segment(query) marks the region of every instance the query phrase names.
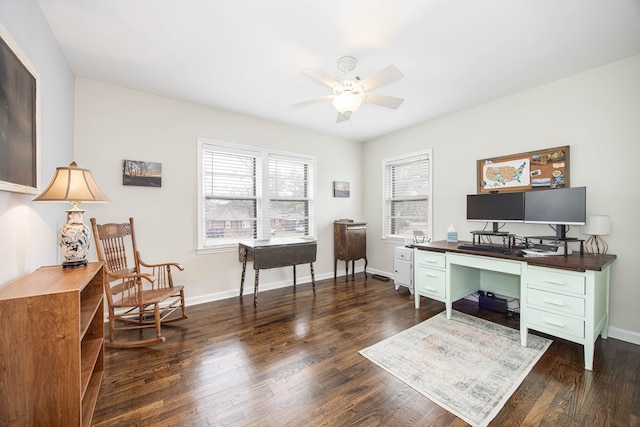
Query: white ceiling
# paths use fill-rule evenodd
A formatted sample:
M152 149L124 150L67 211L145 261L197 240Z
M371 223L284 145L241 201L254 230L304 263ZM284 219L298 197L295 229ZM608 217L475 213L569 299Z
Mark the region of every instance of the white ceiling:
M224 0L38 0L40 5L76 76L96 80L301 127L350 140L363 141L626 57L640 53L640 0ZM394 63L406 77L371 92L406 99L396 111L365 103L346 123L336 123L336 113L329 101L293 109L288 105L331 93L329 88L299 73L302 68L318 68L332 76L340 74L335 62L343 55L352 55L359 61L354 72L364 78Z

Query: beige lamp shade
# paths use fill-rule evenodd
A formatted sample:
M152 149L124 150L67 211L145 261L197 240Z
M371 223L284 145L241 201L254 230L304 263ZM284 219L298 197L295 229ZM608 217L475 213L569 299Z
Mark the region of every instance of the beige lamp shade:
M110 200L98 187L93 178L91 173L88 169L78 168L75 162L72 162L69 167L58 167L52 180L47 188L38 196L33 201L39 201L62 202L67 201L75 205L81 202L108 202Z

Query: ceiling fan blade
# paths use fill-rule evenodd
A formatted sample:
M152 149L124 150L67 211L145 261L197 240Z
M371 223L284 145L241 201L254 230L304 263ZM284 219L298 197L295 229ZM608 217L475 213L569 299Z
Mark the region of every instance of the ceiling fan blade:
M365 91L396 81L400 79L405 76L396 66L391 65L386 68L362 80L361 84Z
M381 95L368 93L364 101L370 103L382 106L387 108L396 109L403 103L404 99L395 97Z
M289 107L294 108L300 107L312 104L330 100L334 98L336 96L334 95L329 95L325 96L311 99L290 105Z
M336 123L339 123L344 122L349 120L350 116L350 114L345 114L338 112Z
M332 88L340 85L335 79L330 76L319 69L308 68L300 71L305 75L322 83Z

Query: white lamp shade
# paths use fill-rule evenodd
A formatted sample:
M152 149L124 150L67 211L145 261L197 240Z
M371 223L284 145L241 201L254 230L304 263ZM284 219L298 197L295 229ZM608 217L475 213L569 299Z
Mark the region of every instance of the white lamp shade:
M582 233L588 235L606 235L610 234L611 226L610 216L606 215L594 215L592 216L587 216L586 223L582 228Z

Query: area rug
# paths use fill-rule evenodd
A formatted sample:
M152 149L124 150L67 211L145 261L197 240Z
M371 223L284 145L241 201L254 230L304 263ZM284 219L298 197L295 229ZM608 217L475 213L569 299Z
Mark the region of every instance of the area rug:
M473 426L486 426L499 412L509 398L551 344L552 340L529 334L527 347L520 346L520 331L453 310L450 321L443 312L411 328L360 351L361 354L424 395L437 404Z

